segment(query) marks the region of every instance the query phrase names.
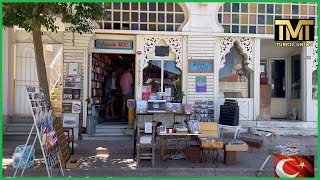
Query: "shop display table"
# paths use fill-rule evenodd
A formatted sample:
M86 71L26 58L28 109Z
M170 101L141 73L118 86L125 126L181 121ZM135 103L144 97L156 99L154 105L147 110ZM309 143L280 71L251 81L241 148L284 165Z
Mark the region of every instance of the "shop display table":
M248 151L248 145L246 144L225 144L224 147L224 160L225 164L230 165L234 165L236 162L236 153L239 151Z
M183 151L189 146L189 142L191 138L191 136L197 136L200 134L182 133L162 133L158 134L161 136L161 145L160 149L161 155L162 160L165 160L171 157L174 158L174 155L176 155L180 152L183 157L178 157L180 158L184 158L188 160L190 162L185 152ZM176 153L169 155L164 152L168 150L174 150L175 152Z
M161 116L169 115L172 114L174 119L173 118L174 122L173 123L177 122L176 121L176 117L179 116L184 116L187 118L185 119L190 119L191 115L190 113L183 113L167 112L147 112L145 113L136 113L137 118L137 120L139 116L152 116L153 119L161 119Z

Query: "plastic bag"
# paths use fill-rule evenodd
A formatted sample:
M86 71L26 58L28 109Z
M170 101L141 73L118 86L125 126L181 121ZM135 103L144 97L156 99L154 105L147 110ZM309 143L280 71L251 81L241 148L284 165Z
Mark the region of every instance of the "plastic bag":
M26 164L26 168L27 168L31 167L34 163L35 155L35 149L33 148L31 149L31 145L27 146L23 155L22 157L22 155L25 145L20 145L16 147L12 157L13 161L13 168L21 168L23 169ZM29 158L28 160L28 156L30 152L31 151L31 153ZM21 157L22 159L20 165L19 164Z

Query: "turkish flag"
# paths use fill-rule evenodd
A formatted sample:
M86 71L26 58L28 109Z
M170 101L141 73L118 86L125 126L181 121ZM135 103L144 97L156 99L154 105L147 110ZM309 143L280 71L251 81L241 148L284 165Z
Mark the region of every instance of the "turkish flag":
M314 177L314 156L288 156L277 155L274 159L274 177L287 178L299 178L310 177Z

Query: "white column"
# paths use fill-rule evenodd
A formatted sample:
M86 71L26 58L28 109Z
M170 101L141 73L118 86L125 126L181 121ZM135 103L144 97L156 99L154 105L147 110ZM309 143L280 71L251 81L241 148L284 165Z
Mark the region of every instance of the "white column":
M305 121L312 121L312 63L311 59L312 55L312 47L303 47L302 50L302 82L302 90L301 88L302 94L302 120Z
M135 66L135 99L137 100L141 100L142 96L141 88L143 84L142 82L143 80L143 61L144 53L143 55L144 45L144 36L142 35L137 35L136 38L136 49L137 53L139 51L143 54L139 55L136 55ZM139 83L140 80L140 85Z
M214 53L214 88L214 118L216 122L219 122L220 107L219 100L219 66L221 58L221 53L219 53L220 51L219 46L220 48L220 38L216 38L218 39L214 42L216 43Z
M254 45L254 60L253 64L254 68L254 78L253 87L254 85L253 92L254 90L253 101L254 105L253 106L253 120L257 120L257 118L260 114L260 50L261 46L260 45L260 40L259 38L255 38Z

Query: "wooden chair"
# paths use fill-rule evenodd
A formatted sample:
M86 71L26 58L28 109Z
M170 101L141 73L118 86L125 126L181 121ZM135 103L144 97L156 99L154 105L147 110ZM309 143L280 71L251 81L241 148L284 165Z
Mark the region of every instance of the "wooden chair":
M156 138L156 125L154 122L152 125L152 133L146 133L145 130L145 126L138 126L137 133L137 141L136 145L137 153L137 163L139 164L141 159L151 159L152 161L152 166L154 166L155 156ZM149 143L145 143L140 140L144 140L142 139L151 139L151 142ZM141 152L143 151L148 151L146 152Z
M211 138L215 138L219 137L218 128L218 124L215 122L200 122L200 127L201 135L198 136L198 138L204 137ZM201 157L202 161L205 161L206 159L206 153L208 153L212 152L213 163L216 165L219 155L218 150L223 148L223 144L219 143L219 146L209 147L205 146L204 147L202 143L200 143L201 147L201 151L202 153Z

